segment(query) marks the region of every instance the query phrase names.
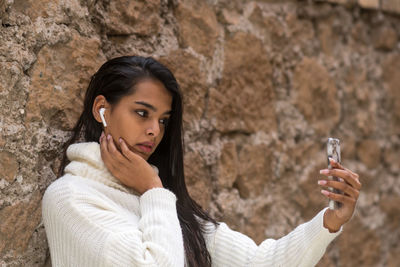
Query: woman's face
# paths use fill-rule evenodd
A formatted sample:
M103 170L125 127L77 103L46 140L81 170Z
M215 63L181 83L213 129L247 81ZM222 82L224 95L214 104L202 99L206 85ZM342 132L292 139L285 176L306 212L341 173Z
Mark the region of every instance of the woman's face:
M157 80L147 79L136 84L134 93L124 97L114 106L111 113L111 107L102 95L97 96L94 102L93 109L94 116L98 122L102 122L98 113L100 108L105 106L106 110L104 115L107 125L104 131L106 135L111 134L119 151L121 151L118 141L120 137L126 142L130 150L147 160L157 147L161 141L165 132L165 125L170 117L172 102L172 95L164 86L161 82Z

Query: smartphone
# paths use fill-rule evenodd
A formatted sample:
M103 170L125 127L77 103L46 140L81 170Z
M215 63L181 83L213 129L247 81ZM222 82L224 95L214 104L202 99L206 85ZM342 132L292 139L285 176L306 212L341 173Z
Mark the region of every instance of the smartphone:
M340 140L335 138L328 138L327 145L327 151L328 169L332 169L332 167L330 163L330 158L334 159L336 162L341 163L340 142ZM333 210L333 209L337 209L341 207L341 203L331 200L329 200L329 208ZM339 190L331 188L328 188L330 192L337 193L337 194L341 194L343 193ZM340 179L334 176L328 176L328 179L336 181L339 181Z

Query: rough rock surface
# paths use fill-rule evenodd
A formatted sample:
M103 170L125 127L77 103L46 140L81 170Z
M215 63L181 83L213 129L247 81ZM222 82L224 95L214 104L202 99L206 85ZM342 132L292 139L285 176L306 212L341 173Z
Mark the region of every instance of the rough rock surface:
M83 97L91 76L104 61L119 55L154 56L169 67L177 77L184 94L185 173L190 194L215 218L248 235L258 243L267 238L279 238L301 223L311 218L328 203L317 184L320 169L326 167L325 144L328 137L339 137L342 142L342 160L344 165L360 174L363 188L354 218L344 227L344 233L330 246L318 266L398 266L400 259L399 231L400 160L400 5L398 0L241 1L237 0L152 0L148 1L108 0L95 1L91 0L0 0L0 266L50 266L50 258L40 210L41 198L48 185L56 179L62 147L81 111Z

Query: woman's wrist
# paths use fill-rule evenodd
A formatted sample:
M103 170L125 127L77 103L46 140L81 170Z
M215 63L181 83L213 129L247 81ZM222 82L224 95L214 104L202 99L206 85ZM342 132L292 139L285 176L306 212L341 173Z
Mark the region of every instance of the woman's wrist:
M323 221L323 226L327 229L328 229L330 233L334 233L339 231L342 225L336 218L332 209L327 209L324 214Z
M153 179L153 181L147 185L144 189L139 192L141 195L148 191L149 190L155 188L163 188L163 186L160 178L157 175L157 179Z

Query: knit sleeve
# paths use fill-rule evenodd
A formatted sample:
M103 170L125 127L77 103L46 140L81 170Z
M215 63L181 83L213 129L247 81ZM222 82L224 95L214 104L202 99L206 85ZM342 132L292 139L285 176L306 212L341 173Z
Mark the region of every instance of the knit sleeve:
M326 209L324 209L317 214L313 219L300 225L287 235L277 240L271 239L267 239L257 246L254 241L245 235L230 229L225 223L221 223L213 234L208 235L206 239L208 248L210 252L214 266L280 266L284 267L303 266L315 266L324 254L327 247L332 240L341 233L342 229L335 233L330 233L327 229L323 227L323 215Z
M184 266L184 251L181 230L176 209L176 196L168 190L162 188L150 189L139 198L139 210L142 216L134 217L131 213L122 211L116 212L117 208L111 201L107 200L105 196L90 194L87 189L69 186L53 184L46 191L42 203L43 219L48 239L53 266L136 266Z

